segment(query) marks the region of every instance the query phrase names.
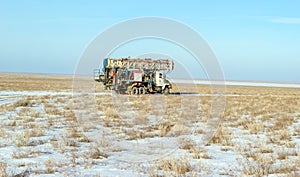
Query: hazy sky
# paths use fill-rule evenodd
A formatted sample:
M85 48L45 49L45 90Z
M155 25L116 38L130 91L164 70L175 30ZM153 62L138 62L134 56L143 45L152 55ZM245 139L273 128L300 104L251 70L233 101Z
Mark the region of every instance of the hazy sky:
M244 1L236 0L202 1L198 0L192 1L180 1L168 0L160 1L156 0L146 1L92 1L30 0L24 1L10 0L1 0L0 5L0 72L62 73L72 74L81 55L90 41L100 33L114 24L128 19L146 16L152 16L165 17L177 20L195 29L209 44L215 53L223 69L225 78L229 80L251 80L300 82L300 1L296 0L258 0ZM128 51L125 56L135 56Z

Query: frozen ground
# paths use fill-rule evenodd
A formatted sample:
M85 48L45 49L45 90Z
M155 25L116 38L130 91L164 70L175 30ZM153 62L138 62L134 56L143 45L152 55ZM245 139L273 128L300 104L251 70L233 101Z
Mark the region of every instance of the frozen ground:
M207 143L203 144L203 139L206 135L207 122L210 118L210 106L212 97L221 96L208 93L202 93L190 95L177 95L163 96L159 95L133 96L124 96L116 97L108 92L103 92L95 94L82 94L76 93L73 98L73 92L32 91L0 91L0 176L21 174L32 176L194 176L294 176L300 175L300 94L289 90L289 94L279 95L277 91L261 96L252 92L244 92L226 93L227 103L222 122L213 132L215 136ZM182 103L190 103L184 107ZM266 86L269 84L260 84Z

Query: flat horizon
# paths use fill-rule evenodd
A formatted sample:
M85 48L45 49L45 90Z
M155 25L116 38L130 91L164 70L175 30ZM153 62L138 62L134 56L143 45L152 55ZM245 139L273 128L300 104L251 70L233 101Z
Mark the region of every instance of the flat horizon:
M254 80L228 80L224 79L225 82L238 82L245 83L249 82L250 83L263 83L286 84L300 84L300 82L289 82L281 81L283 82L277 81L272 81ZM1 72L0 70L0 74L18 74L35 75L40 75L57 76L67 76L74 77L75 75L75 74L57 73L43 73L19 72ZM175 80L182 80L191 81L189 80L198 81L224 81L222 80L211 80L203 78L194 78L196 79L188 78L172 78L168 77L168 79ZM79 76L87 77L91 77L94 75L76 75Z

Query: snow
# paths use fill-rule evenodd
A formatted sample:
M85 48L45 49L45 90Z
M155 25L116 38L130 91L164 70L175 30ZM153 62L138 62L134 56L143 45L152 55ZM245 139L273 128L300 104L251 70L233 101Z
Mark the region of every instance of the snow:
M218 144L212 144L205 146L201 146L203 151L207 152L210 158L193 159L191 153L192 150L184 150L179 148L178 137L166 136L129 140L124 136L117 137L114 133L116 130L111 129L98 125L86 132L83 133L90 138L91 142L79 142L77 141L73 144L74 139L69 137L69 130L71 126L76 126L80 127L82 125L71 125L63 115L49 115L44 110L44 105L29 108L41 112L40 116L34 119L35 123L42 126L45 135L34 137L30 137L30 142L28 146L17 147L15 143L15 136L31 128L21 124L17 118L24 119L24 117L17 115L21 108L6 112L0 115L0 124L1 130L4 130L4 135L0 136L0 162L4 162L8 164L8 170L11 175L21 173L25 171L27 166L30 166L29 172L31 176L94 176L98 174L101 176L120 176L124 177L139 176L149 176L150 167L157 164L156 160L165 159L170 157L183 158L187 158L194 168L201 168L201 173L196 173L196 176L200 175L205 176L226 176L233 175L242 176L242 167L241 162L237 159L242 159L252 151L242 152L236 147L248 147L255 152L258 149L253 147L251 143L266 142L270 139L262 134L251 134L240 127L229 127L232 136L232 142L234 146L225 146ZM0 91L0 105L10 105L26 96L33 96L35 100L42 96L61 97L79 95L83 93L40 91ZM281 87L300 88L300 84L265 83L243 82L239 82L227 81L226 85L264 86ZM87 154L91 153L93 147L104 151L108 149L113 150L107 152L108 158L93 159L87 158ZM201 97L212 96L219 96L234 97L245 96L250 97L253 95L245 94L193 94L184 96L197 96ZM106 147L98 147L97 142L104 132L110 135L105 138L111 138L112 142ZM54 103L53 98L45 101L57 106L62 111L73 100L69 100L65 103ZM196 143L201 143L202 134L198 135L191 134L191 135L181 137L193 139ZM53 174L45 172L47 161L54 161L51 167L54 171ZM300 148L300 140L299 136L292 136L292 141L296 143L295 149ZM11 154L23 152L31 157L17 158ZM300 125L300 121L294 123L291 131L299 130ZM151 124L157 122L158 118L153 115L148 117ZM111 95L111 92L100 92L98 93L90 93L90 95ZM20 123L16 126L10 126L6 125L8 121L16 121ZM80 110L73 110L77 116L82 113ZM103 118L103 112L98 112L94 115L102 115L98 117ZM197 81L197 83L206 84L210 83L206 81ZM52 125L49 125L49 118L54 119ZM177 80L178 83L186 83L187 81L181 80ZM274 151L279 152L280 148L274 147ZM131 101L123 104L132 105ZM292 148L286 151L289 152L294 150ZM274 168L280 163L275 163ZM193 175L189 172L187 176ZM137 125L132 128L139 128ZM36 157L32 154L38 154Z

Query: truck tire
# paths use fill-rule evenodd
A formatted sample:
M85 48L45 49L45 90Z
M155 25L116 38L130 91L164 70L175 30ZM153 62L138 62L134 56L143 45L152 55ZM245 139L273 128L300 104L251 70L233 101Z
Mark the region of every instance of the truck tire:
M165 87L164 91L163 92L164 95L168 95L170 92L169 87Z
M132 95L136 95L139 94L139 89L137 87L133 87L132 90Z
M139 94L145 94L145 92L146 92L144 87L140 87L139 90Z

